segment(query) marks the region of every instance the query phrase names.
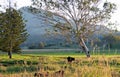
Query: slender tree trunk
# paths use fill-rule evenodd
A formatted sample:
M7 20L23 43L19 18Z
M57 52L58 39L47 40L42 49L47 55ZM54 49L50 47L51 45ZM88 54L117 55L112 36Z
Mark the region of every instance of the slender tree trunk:
M11 60L12 57L12 52L10 51L8 51L8 55Z
M85 43L84 39L82 38L80 38L80 46L81 46L83 51L85 52L87 57L90 57L90 52L86 44Z
M8 55L11 60L12 56L12 49L13 49L12 45L12 41L10 41L10 48L8 54Z

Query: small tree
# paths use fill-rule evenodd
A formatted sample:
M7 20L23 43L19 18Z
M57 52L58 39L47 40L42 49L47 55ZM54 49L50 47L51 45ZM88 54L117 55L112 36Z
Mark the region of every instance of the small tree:
M28 35L25 28L25 22L23 18L22 17L20 12L12 8L6 9L6 12L2 13L0 13L0 49L3 51L8 52L9 59L10 58L12 58L12 52L18 52L20 49L20 47L19 47L26 39Z
M33 2L33 7L32 11L34 11L36 13L41 12L41 14L37 14L42 18L46 20L47 19L51 22L55 24L55 26L54 27L58 29L56 31L63 33L61 34L66 34L68 38L68 35L70 35L74 36L85 53L86 53L87 57L91 57L90 56L89 50L85 42L88 37L95 32L100 30L102 25L108 21L111 17L111 12L112 14L115 8L115 4L108 2L106 2L102 4L102 0L32 0ZM102 6L104 7L100 7L100 4L104 5ZM62 21L63 20L65 21Z
M39 48L42 49L45 47L45 43L44 42L40 42L39 44Z

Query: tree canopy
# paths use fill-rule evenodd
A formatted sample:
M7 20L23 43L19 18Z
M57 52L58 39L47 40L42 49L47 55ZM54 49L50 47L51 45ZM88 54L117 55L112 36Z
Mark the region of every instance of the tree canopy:
M12 8L8 8L10 9L6 9L6 12L0 13L0 50L7 52L8 52L9 58L12 58L12 52L18 52L20 50L20 46L26 39L28 35L25 28L26 24L25 26L25 21L22 17L20 12Z

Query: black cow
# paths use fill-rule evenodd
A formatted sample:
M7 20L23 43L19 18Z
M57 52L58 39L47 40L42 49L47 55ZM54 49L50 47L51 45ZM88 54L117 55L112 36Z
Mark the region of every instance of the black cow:
M71 63L73 61L75 61L75 58L68 56L67 59L67 61Z

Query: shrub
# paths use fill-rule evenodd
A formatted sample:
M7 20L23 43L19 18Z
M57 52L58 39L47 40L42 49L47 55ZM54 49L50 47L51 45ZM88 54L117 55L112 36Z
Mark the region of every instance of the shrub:
M31 72L36 71L37 70L37 66L35 66L31 65L31 66L26 67L26 71Z
M22 72L26 69L24 67L20 66L10 66L12 67L8 67L6 71L6 72L11 73Z

